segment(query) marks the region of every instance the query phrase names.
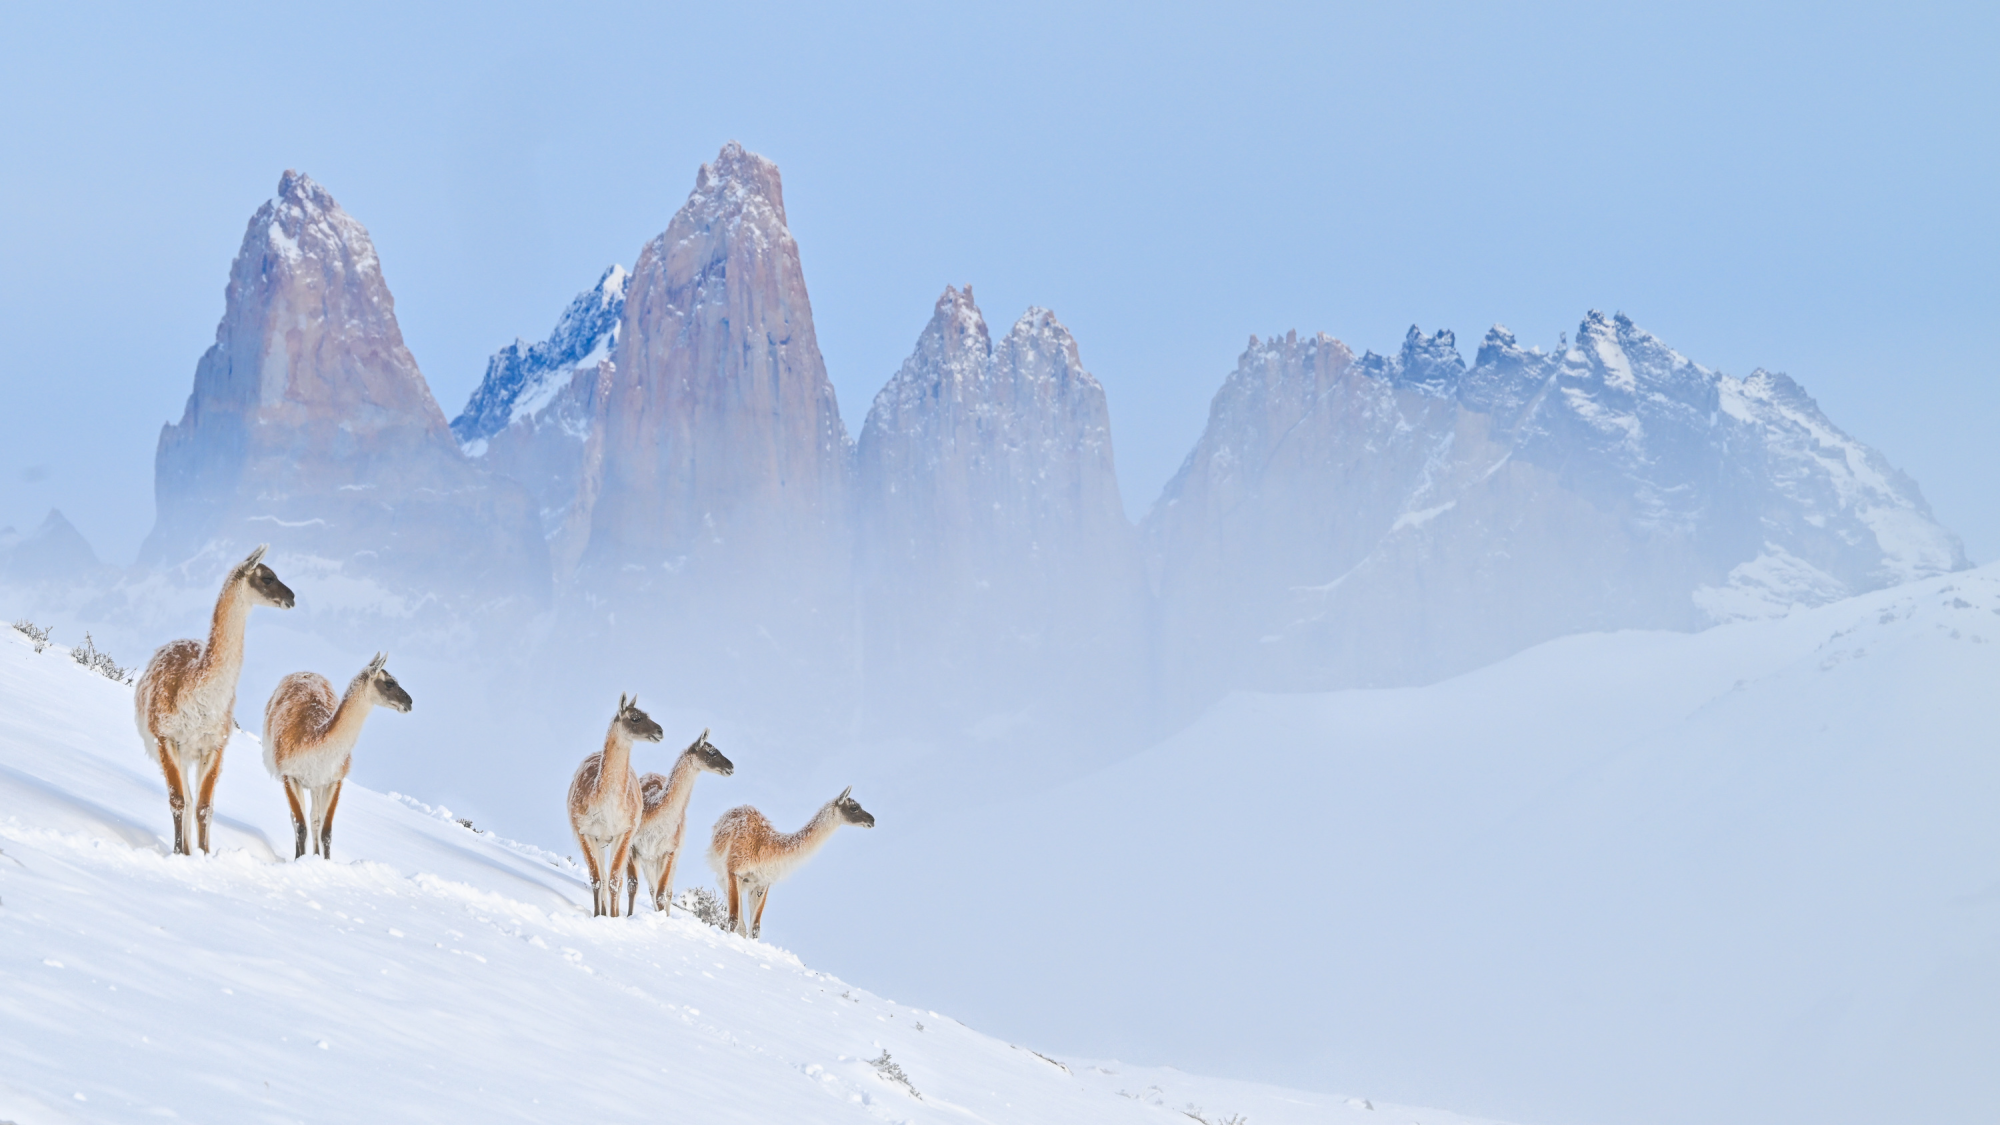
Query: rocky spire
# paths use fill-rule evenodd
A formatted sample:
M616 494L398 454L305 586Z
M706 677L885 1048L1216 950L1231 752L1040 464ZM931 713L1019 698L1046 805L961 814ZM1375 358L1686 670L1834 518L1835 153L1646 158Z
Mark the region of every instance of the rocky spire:
M848 443L817 343L797 244L787 226L777 165L731 142L698 173L694 189L665 232L646 244L632 272L603 420L601 483L591 518L586 566L640 585L715 555L727 555L732 568L764 560L818 558L825 544L841 536Z
M142 562L178 566L199 581L256 542L271 541L274 559L306 556L357 581L367 603L393 616L419 591L440 607L474 594L542 598L547 574L523 494L493 483L466 463L403 337L375 248L365 228L308 176L287 170L274 196L252 216L231 273L215 343L201 358L181 422L163 427L156 458L157 523L142 551ZM457 573L446 577L440 558L458 559Z
M1119 499L1104 390L1081 364L1075 339L1050 311L1031 307L996 345L969 288L946 287L912 353L877 396L861 434L856 457L856 506L867 662L871 686L900 692L963 719L978 708L1017 708L1026 697L1046 701L1070 687L1107 697L1125 690L1113 673L1134 671L1140 617L1136 539Z

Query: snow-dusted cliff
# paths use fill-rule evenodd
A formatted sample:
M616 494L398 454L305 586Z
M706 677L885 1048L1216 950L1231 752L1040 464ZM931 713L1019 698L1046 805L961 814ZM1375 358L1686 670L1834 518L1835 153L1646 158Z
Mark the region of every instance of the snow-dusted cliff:
M796 241L786 226L781 179L776 165L732 142L699 171L694 189L665 231L642 248L630 279L603 424L603 461L585 560L607 585L658 590L683 575L729 576L751 568L789 577L826 562L840 548L848 442L817 344Z
M545 340L531 344L519 339L490 358L485 376L452 427L466 454L492 473L521 483L532 496L557 579L572 573L588 535L592 504L600 478L603 425L599 412L612 381L612 357L621 331L629 274L619 265L604 270L596 285L575 297Z
M547 564L523 490L467 463L402 337L378 257L366 229L308 176L287 171L275 196L254 214L232 268L216 342L201 359L182 420L162 430L156 461L157 522L142 551L142 564L205 590L256 542L273 544L272 560L294 579L311 576L342 593L302 609L373 630L455 632L465 616L457 607L546 601Z
M553 407L579 371L594 371L598 363L609 358L616 346L622 321L629 274L621 265L608 266L593 287L579 294L562 313L547 339L533 343L518 339L490 357L486 373L460 415L451 422L452 432L471 457L486 455L488 442L512 426L536 426ZM563 417L559 423L567 430L576 430L578 419Z

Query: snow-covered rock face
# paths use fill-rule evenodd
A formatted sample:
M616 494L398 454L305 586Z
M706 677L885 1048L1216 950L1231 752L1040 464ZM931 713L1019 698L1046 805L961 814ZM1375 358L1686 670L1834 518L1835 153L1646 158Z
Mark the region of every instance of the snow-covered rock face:
M201 359L183 419L163 427L156 460L157 523L142 551L142 561L207 587L254 543L271 542L273 566L310 564L376 590L367 604L343 607L343 614L408 622L413 607L427 606L432 628L450 630L450 606L474 601L545 599L547 564L523 493L467 464L400 333L393 302L368 232L308 176L287 171L275 196L253 215L232 271L215 343ZM456 559L452 574L441 573L438 558Z
M1759 371L1740 381L1691 362L1624 317L1591 312L1573 342L1549 351L1522 347L1504 327L1491 330L1468 370L1445 331L1426 337L1413 327L1399 355L1355 360L1333 339L1254 341L1216 398L1207 432L1146 521L1172 685L1302 687L1431 680L1570 631L1625 627L1685 628L1826 601L1968 565L1955 538L1935 523L1913 482L1833 425L1790 379Z
M599 361L609 359L617 342L629 276L622 266L614 264L603 272L595 286L577 296L563 313L547 338L534 344L520 339L491 356L485 376L458 417L451 421L452 431L469 456L480 457L487 451L486 441L513 424L533 424L565 390L578 370L594 370Z
M1074 337L1048 309L1029 308L996 346L969 288L946 287L912 354L877 396L857 443L855 500L868 681L878 693L967 717L1064 690L1129 693L1135 680L1142 614L1136 542L1119 499L1104 390L1082 365Z
M496 353L462 413L450 424L465 453L490 472L520 483L531 495L557 576L571 574L588 535L590 508L597 484L593 477L602 444L598 412L611 383L612 362L622 325L629 273L615 264L602 273L596 285L575 297L545 340L532 344L520 340Z

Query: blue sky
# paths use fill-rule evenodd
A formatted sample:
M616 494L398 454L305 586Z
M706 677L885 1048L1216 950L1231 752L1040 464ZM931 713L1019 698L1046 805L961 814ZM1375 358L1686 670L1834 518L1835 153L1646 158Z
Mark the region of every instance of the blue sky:
M568 299L666 225L703 161L731 137L780 162L825 353L851 431L911 345L945 283L972 283L990 321L1004 326L1032 302L1054 308L1109 391L1127 507L1143 511L1199 433L1211 395L1251 333L1328 330L1358 349L1391 350L1410 324L1454 328L1467 355L1494 321L1545 347L1593 307L1623 310L1693 359L1739 374L1763 365L1798 377L1837 421L1907 469L1980 561L2000 557L2000 448L1989 435L2000 408L1990 341L1997 300L2000 6L1796 4L990 5L423 5L207 5L199 14L136 6L10 4L0 12L0 294L1 524L31 525L59 505L109 560L128 562L152 521L151 464L159 425L178 417L247 219L288 166L308 171L373 231L408 341L448 414L457 412L496 347L545 333Z

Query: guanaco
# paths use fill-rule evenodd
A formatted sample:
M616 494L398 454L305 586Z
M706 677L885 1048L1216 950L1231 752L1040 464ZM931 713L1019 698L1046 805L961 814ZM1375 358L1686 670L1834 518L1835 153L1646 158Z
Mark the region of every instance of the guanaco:
M174 853L191 855L196 846L208 853L213 794L225 748L234 724L233 708L244 655L244 633L250 610L259 605L290 609L295 596L262 561L268 546L259 546L227 575L215 605L207 644L184 638L162 646L153 654L135 688L135 716L144 749L163 771L175 830Z
M386 655L379 653L351 681L343 697L336 699L330 681L315 672L297 672L282 678L264 710L264 767L285 789L295 830L295 859L304 857L309 837L314 854L331 860L330 843L334 814L351 762L351 755L369 711L382 705L407 714L413 707L412 699L385 667Z
M684 836L686 811L696 777L702 770L729 777L733 772L733 763L708 741L709 731L705 728L700 737L680 754L669 774L647 773L639 779L643 809L632 839L626 876L628 889L627 915L635 913L636 897L643 881L654 910L665 910L671 898L672 878Z
M630 752L633 741L660 742L664 737L662 728L637 707L636 697L629 700L621 693L619 708L609 727L603 750L585 758L576 772L568 792L568 807L571 823L588 867L593 891L593 916L617 916L621 878L628 864L631 839L643 808L639 784L630 767Z
M790 874L825 843L842 823L872 828L876 819L850 797L851 786L821 808L799 832L785 834L776 832L767 818L753 806L740 806L725 813L717 822L708 856L710 866L727 887L731 930L754 939L760 935L762 915L772 884Z

